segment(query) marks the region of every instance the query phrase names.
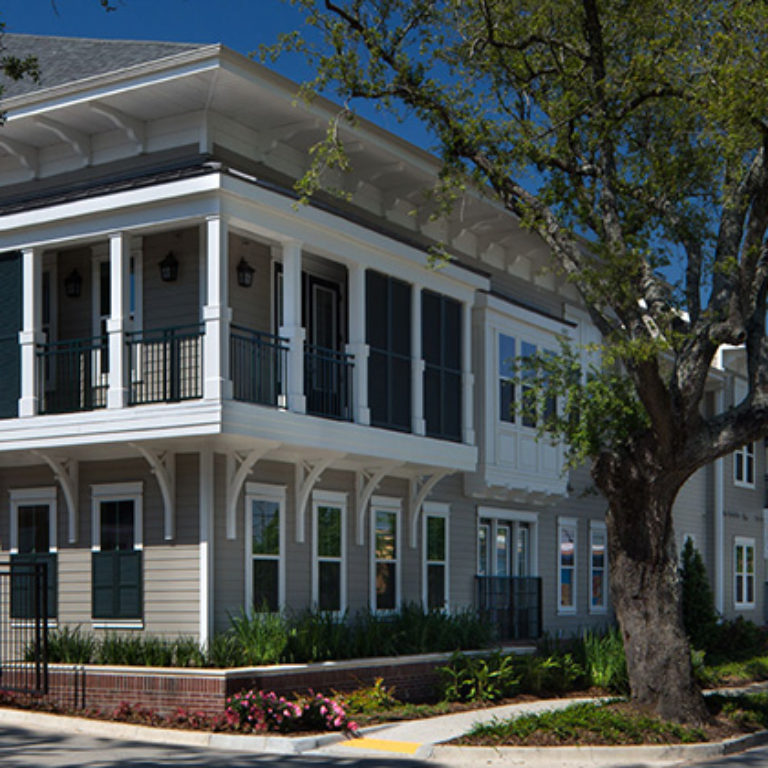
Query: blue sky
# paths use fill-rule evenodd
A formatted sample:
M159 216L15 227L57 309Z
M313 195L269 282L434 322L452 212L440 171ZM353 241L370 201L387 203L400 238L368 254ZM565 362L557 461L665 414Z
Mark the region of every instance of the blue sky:
M303 15L285 0L111 0L119 9L107 14L95 0L0 0L0 18L7 32L114 39L156 40L201 43L221 43L246 55L258 49L259 45L275 43L280 33L303 28ZM362 108L359 113L424 148L430 148L430 141L421 126L412 122L401 124L390 116ZM282 56L277 63L270 66L296 81L308 79L311 73L301 56Z

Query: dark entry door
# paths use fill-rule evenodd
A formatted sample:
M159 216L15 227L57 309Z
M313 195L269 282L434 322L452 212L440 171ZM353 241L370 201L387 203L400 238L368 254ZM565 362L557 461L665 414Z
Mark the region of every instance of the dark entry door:
M0 371L4 372L0 378L0 418L12 418L18 416L18 402L20 395L20 361L19 332L22 326L22 277L21 254L17 252L0 254Z

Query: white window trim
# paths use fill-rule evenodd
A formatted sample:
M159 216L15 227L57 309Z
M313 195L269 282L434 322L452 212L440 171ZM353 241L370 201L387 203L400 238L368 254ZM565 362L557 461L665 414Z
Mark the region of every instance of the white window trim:
M489 528L490 571L487 575L496 575L496 541L495 537L496 529L496 523L529 523L530 536L529 541L529 575L533 577L539 577L538 541L539 533L539 524L538 513L526 511L482 506L477 507L478 531L481 519L490 519L492 524ZM510 568L516 570L515 554L517 543L514 532L511 530ZM478 536L477 555L478 574L480 561L479 552L479 538ZM509 575L518 575L516 572Z
M444 601L443 610L448 611L450 606L450 505L446 503L432 502L424 502L422 509L422 599L424 611L428 611L428 565L433 564L444 564ZM427 517L443 518L445 522L445 557L443 561L430 561L426 558L428 554L427 543Z
M143 550L143 481L135 482L91 485L91 496L92 500L91 511L92 542L91 549L95 553L101 551L100 530L100 507L102 502L117 501L134 501L134 550L139 551Z
M592 520L589 525L589 588L588 592L589 596L589 612L593 614L603 614L607 613L608 599L608 591L609 567L606 524L601 521L596 521ZM601 533L604 538L604 546L603 585L603 602L599 605L592 605L593 545L593 537L595 533Z
M49 553L57 553L57 492L56 487L43 487L41 488L11 489L9 493L11 510L10 523L10 554L18 554L18 511L20 506L48 505L49 511Z
M320 559L318 551L318 513L319 507L324 506L339 508L341 515L341 530L340 567L340 608L339 613L343 614L347 609L347 601L348 597L347 588L347 515L348 497L346 493L326 491L313 491L312 503L312 604L316 610L319 604L319 567ZM336 561L338 558L322 558L330 562Z
M556 554L557 615L573 615L577 613L578 601L578 520L575 518L559 517L557 527ZM573 590L573 606L563 606L561 603L562 589L561 574L561 532L564 527L573 527L574 531L574 551L573 580L572 584Z
M251 502L256 501L270 501L278 503L279 525L278 588L278 606L280 611L285 609L286 538L286 486L247 482L245 486L244 508L245 554L245 610L248 615L253 615L253 564L252 541L253 525L251 511Z
M402 500L394 497L372 496L370 503L370 568L369 572L370 582L369 604L371 612L379 614L387 614L400 610L402 597L401 573L402 561L401 541L402 537L401 531L402 527ZM375 546L376 527L375 518L377 510L394 513L396 517L395 546L395 587L396 591L394 611L386 610L376 610L376 566L377 562Z
M734 486L743 488L754 489L757 475L757 466L755 446L754 442L749 442L734 451L732 456L733 468L733 480ZM736 471L737 467L736 454L742 454L742 467L744 478L748 477L747 468L747 463L749 458L751 458L752 466L752 474L753 480L751 483L744 479L738 479ZM751 457L747 451L748 446L751 446Z
M756 605L755 597L757 593L757 565L755 539L750 537L735 536L733 550L733 582L734 608L744 610L754 609ZM752 575L753 585L753 600L750 602L741 602L737 590L737 573L736 569L737 563L737 557L736 552L739 547L751 547L753 551L753 571ZM747 573L746 570L741 574L744 578L743 586L746 593L746 583ZM745 569L747 560L745 550L744 563Z

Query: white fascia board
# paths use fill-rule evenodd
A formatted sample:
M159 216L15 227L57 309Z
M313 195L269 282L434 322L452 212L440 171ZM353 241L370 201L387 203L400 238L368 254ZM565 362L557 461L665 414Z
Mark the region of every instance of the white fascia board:
M382 258L399 260L399 267L392 272L406 281L441 286L442 290L463 301L470 301L476 289L490 289L490 280L469 270L449 264L437 269L430 268L428 254L424 251L346 219L310 205L297 208L294 199L228 175L222 182L223 191L231 196L224 202L223 213L231 217L233 225L245 228L274 240L297 240L311 245L313 251L350 264L354 263L382 269ZM254 219L253 204L265 210L262 222Z
M537 329L542 329L556 335L572 337L575 329L565 319L561 321L525 308L518 304L512 303L488 294L480 294L477 298L476 306L483 308L498 315L505 320L512 319L517 322L525 323Z
M199 74L219 67L222 47L218 45L209 45L176 55L117 70L4 100L3 105L6 112L6 118L9 123L24 118L137 89L142 89L154 84Z
M7 420L3 422L0 443L0 452L18 450L37 450L60 447L83 446L108 443L203 436L221 434L221 404L198 401L175 405L167 404L120 409L100 409L95 411Z
M211 173L185 180L163 183L6 215L0 218L0 251L23 247L45 247L49 245L63 245L70 241L101 236L116 231L142 230L180 220L198 218L219 213L219 201L214 194L220 187L220 174Z
M222 431L226 434L278 441L287 446L338 451L349 456L354 454L381 459L461 471L474 471L477 464L477 449L473 446L351 423L338 421L266 407L228 401L224 403Z

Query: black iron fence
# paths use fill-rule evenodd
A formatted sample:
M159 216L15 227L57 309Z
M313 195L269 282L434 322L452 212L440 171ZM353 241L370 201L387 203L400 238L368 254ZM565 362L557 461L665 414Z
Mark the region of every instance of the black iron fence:
M284 405L287 365L288 341L282 337L253 330L232 324L230 338L230 368L233 385L233 396L236 400L273 406Z
M107 336L51 342L37 346L37 374L39 407L40 413L47 414L86 411L106 407L106 398L108 386L109 354Z
M343 352L307 344L305 344L304 367L306 406L307 413L340 420L353 420L352 400L352 388L353 356Z
M171 327L146 331L131 332L126 335L128 351L130 377L129 404L134 405L165 402L175 402L202 397L202 349L203 327L199 325Z
M540 577L478 576L476 578L476 604L480 615L495 626L500 640L527 640L539 638L542 633L542 590Z
M0 689L28 694L42 695L48 692L48 651L47 618L49 614L48 562L31 562L18 559L0 563Z

